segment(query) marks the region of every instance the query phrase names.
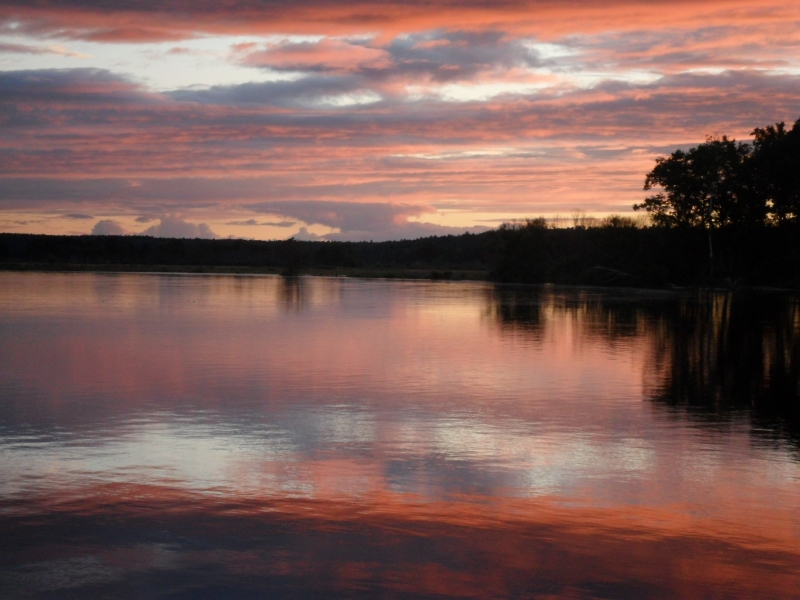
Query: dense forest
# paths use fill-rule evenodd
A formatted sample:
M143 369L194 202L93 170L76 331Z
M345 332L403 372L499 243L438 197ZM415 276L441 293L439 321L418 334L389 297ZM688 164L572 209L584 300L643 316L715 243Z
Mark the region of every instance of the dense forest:
M575 218L570 226L557 226L541 217L511 224L484 233L384 242L331 242L171 239L136 236L55 236L0 233L0 269L70 269L272 272L286 275L317 274L398 277L428 277L436 279L480 278L501 282L612 285L639 287L697 286L739 287L750 286L800 287L800 119L789 130L783 122L754 130L752 144L725 138L709 138L699 146L657 159L654 169L645 176L644 189L657 192L632 208L647 212L647 222L615 215L601 220Z

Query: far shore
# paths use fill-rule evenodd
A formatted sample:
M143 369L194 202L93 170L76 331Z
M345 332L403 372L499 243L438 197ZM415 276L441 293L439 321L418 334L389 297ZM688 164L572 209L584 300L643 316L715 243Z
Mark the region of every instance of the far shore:
M288 273L283 269L276 267L266 267L195 265L79 264L30 263L0 263L0 272L97 273L180 274L215 275L272 275L288 277L296 276L412 280L451 281L471 281L505 285L543 285L541 284L510 284L492 280L488 271L466 270L441 271L426 269L377 268L309 268L296 273ZM669 286L665 288L626 286L614 286L590 284L571 284L553 283L556 287L573 288L621 289L656 291L681 291L704 290L718 292L729 292L743 290L762 292L784 292L797 293L798 289L770 286L743 286L739 287L721 286Z
M464 270L407 269L399 268L351 268L345 267L319 268L306 268L296 273L290 273L280 267L249 266L179 265L111 264L74 264L52 263L0 263L0 271L74 272L155 273L204 274L280 275L289 276L295 275L335 277L437 280L468 281L491 281L488 271Z
M702 229L613 227L550 229L533 221L522 226L502 228L475 235L445 236L382 242L330 242L180 239L133 236L55 236L0 233L0 270L80 272L84 271L311 276L430 280L481 281L509 284L538 284L649 289L800 289L800 230L792 226L746 230L724 229L714 230L714 253L710 255L708 234Z

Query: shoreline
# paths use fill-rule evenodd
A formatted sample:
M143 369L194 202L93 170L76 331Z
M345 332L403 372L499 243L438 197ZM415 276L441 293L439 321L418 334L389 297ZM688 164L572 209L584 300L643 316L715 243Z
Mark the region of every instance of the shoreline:
M360 268L350 267L308 268L296 273L287 273L285 268L268 267L193 265L94 264L32 263L0 263L0 272L94 273L168 274L193 275L269 275L289 277L301 276L354 278L359 279L385 279L429 281L468 281L515 287L532 287L553 286L561 288L584 288L615 290L639 290L651 292L693 292L708 291L722 293L745 291L764 293L781 293L800 294L800 290L791 288L771 286L750 286L736 287L714 286L683 286L649 287L613 285L546 283L533 284L494 281L489 277L490 271L468 270L452 270L393 268Z
M269 267L193 265L100 264L28 263L0 263L0 271L29 272L83 272L177 274L207 274L313 276L367 278L432 280L443 281L480 281L491 283L488 271L471 270L384 268L355 267L307 268L294 273L287 273L286 269L278 267Z

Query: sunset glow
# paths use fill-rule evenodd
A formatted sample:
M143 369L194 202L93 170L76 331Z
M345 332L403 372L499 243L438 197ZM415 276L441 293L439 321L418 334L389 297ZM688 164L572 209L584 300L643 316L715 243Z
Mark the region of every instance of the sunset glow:
M43 233L144 233L163 236L379 240L484 230L521 216L626 213L643 198L642 183L655 158L718 133L746 140L754 127L800 118L800 4L787 0L724 0L693 2L509 0L349 2L219 1L116 2L102 4L81 0L10 1L0 8L0 231Z

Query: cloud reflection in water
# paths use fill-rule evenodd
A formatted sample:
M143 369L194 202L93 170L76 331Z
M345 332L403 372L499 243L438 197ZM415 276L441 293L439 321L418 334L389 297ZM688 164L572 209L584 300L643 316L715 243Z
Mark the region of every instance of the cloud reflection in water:
M797 367L797 321L792 300L733 300L714 311L711 331L697 326L720 301L663 293L506 288L475 284L362 281L309 278L3 274L0 293L0 428L0 526L9 533L0 547L0 582L18 596L215 597L275 595L458 596L549 594L558 597L754 596L791 597L798 584L800 481L792 412L775 409L766 420L762 406L776 407ZM710 397L691 393L699 381L691 349L703 348L704 332L724 330L711 353L724 368ZM767 390L748 405L734 391ZM749 351L738 353L745 332Z

